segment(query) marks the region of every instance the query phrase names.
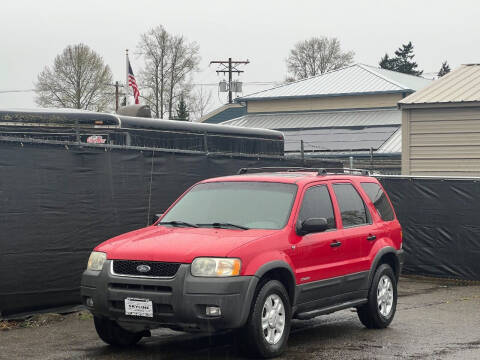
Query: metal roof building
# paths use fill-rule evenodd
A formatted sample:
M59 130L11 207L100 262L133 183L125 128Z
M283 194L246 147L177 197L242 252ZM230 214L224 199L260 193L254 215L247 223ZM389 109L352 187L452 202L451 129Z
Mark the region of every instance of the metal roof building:
M431 80L361 64L355 64L350 66L310 78L286 84L238 98L236 102L245 106L247 112L242 116L221 123L226 125L281 130L285 135L285 153L300 154L303 147L303 155L312 157L367 158L372 162L372 157L387 158L400 173L401 135L401 113L396 104L405 97L430 84Z
M401 112L396 109L367 109L365 110L342 110L317 112L266 114L250 114L221 124L225 125L271 129L275 129L283 132L285 136L285 152L298 152L303 139L304 150L311 152L368 152L372 148L377 151L399 128L401 124ZM401 142L398 138L395 143L390 146L391 153L401 153Z
M429 175L480 176L480 63L464 65L432 83L431 85L399 102L402 113L402 126L403 130L402 141L402 173L414 175Z
M245 96L237 99L237 101L248 101L268 99L284 99L314 97L323 97L349 95L384 94L405 94L414 92L428 85L432 81L423 78L362 64L357 64L310 78L283 85L267 90Z

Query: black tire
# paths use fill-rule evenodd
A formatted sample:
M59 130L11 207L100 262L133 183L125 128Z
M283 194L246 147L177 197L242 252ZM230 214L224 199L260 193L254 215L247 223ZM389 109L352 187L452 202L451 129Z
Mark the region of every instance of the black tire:
M266 358L276 357L280 355L285 351L290 331L291 315L291 307L288 295L282 283L276 280L270 280L261 284L254 299L250 314L246 324L241 330L241 334L246 346L242 349L249 354L247 355ZM274 345L267 342L262 325L262 314L264 314L264 306L267 300L272 295L277 295L283 302L285 320L284 321L284 328L280 338ZM277 323L276 318L273 322ZM271 331L266 329L265 331Z
M102 340L106 343L116 347L126 347L134 345L144 336L144 332L136 333L130 332L126 330L121 327L114 321L106 318L101 318L94 315L94 322L97 333Z
M396 312L397 296L397 283L395 275L391 267L387 264L381 264L377 269L375 273L369 290L367 303L357 308L357 313L360 320L364 326L370 329L380 329L388 327L392 321ZM377 293L380 281L384 276L388 277L391 282L393 297L390 311L385 315L382 314L379 308L377 297Z

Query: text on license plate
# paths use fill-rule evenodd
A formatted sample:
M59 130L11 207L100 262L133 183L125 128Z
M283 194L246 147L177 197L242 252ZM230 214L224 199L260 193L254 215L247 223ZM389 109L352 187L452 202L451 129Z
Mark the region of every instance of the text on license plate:
M153 317L153 306L152 301L147 299L131 298L125 298L125 314L132 316Z

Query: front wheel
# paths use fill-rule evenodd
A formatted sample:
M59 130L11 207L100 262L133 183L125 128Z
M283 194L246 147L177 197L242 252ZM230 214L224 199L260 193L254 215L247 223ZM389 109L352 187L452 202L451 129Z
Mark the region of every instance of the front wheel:
M131 346L137 343L143 336L145 332L136 333L128 331L119 326L115 321L105 318L101 318L94 315L94 322L97 333L102 340L108 344L118 347L124 347Z
M242 330L244 338L248 346L247 350L252 355L269 358L278 356L283 353L286 347L290 330L291 312L291 308L287 292L282 284L276 280L270 280L261 287L254 301L249 318L245 326Z
M396 278L392 269L388 264L382 264L377 268L371 285L369 291L367 303L357 308L358 317L365 327L373 329L377 329L386 328L392 321L396 312L397 296L397 285Z

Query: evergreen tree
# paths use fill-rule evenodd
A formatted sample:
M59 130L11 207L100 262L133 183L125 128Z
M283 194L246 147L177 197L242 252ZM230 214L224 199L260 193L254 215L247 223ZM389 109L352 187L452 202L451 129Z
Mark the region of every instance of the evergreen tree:
M447 61L444 61L442 64L440 69L437 75L438 75L439 78L442 77L447 74L451 71L449 64L448 65Z
M399 72L418 76L422 75L423 71L417 70L418 64L413 60L414 56L413 50L414 48L413 44L410 42L407 44L403 44L399 49L395 51L395 57L391 58L386 54L380 60L379 64L382 68Z
M413 45L410 41L408 44L404 45L395 52L397 63L397 71L404 73L418 76L422 75L423 71L416 70L419 65L413 61L414 56L413 51Z
M177 105L176 111L177 115L176 120L185 121L189 121L189 111L186 103L184 99L183 95L182 95Z
M396 63L394 58L390 58L388 54L386 53L381 59L379 63L379 64L381 68L391 70L396 71Z

